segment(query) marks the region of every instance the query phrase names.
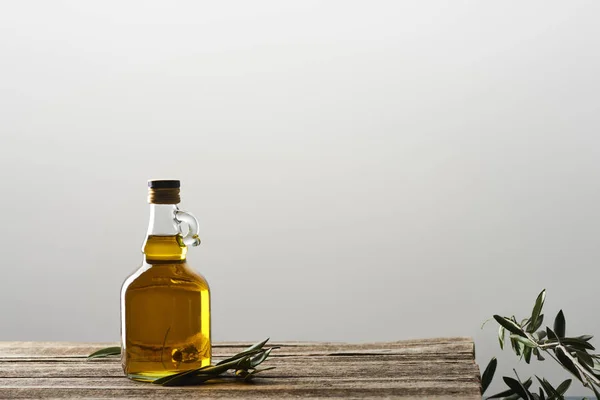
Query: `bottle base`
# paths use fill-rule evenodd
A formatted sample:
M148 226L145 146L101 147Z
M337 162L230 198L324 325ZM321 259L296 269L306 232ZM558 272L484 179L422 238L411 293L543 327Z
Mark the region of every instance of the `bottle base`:
M151 382L164 377L211 365L211 357L204 357L201 361L188 364L180 364L179 368L165 369L163 363L140 363L142 362L133 363L127 367L124 366L125 374L129 379L142 382Z
M130 373L126 374L127 378L135 381L144 382L152 382L163 377L183 372L185 372L181 370L177 370L167 371L162 370L160 371L153 371L134 373Z

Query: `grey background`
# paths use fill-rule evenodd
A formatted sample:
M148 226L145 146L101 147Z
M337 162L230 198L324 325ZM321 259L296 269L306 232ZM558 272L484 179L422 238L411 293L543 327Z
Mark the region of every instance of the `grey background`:
M181 178L184 207L198 216L204 245L189 252L190 264L206 276L212 288L214 340L257 340L269 336L276 340L379 341L424 337L462 335L475 337L480 365L499 352L492 323L481 332L479 324L493 313L525 315L540 289L549 289L547 308L552 317L562 306L571 333L600 333L596 301L600 224L600 75L600 3L594 1L410 2L245 2L115 1L110 2L8 1L0 3L0 126L1 222L0 340L118 341L120 283L140 264L140 249L147 222L146 179ZM564 373L550 365L534 370L557 381ZM501 372L508 374L515 356L500 356Z

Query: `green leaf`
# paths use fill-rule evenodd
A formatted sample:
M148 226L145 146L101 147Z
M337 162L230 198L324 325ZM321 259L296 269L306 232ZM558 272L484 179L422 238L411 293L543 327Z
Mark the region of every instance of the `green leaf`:
M503 351L504 345L505 333L505 329L501 324L499 327L498 334L498 338L500 346L500 347Z
M561 342L558 338L554 331L548 327L546 327L546 330L549 342L550 341L555 341L559 343Z
M511 346L516 355L519 356L521 355L521 351L520 349L522 345L514 339L511 338L510 340Z
M523 356L526 363L529 364L531 359L532 351L532 347L526 347L523 352Z
M540 400L546 400L544 392L542 388L540 386L539 391L539 396Z
M514 395L509 396L502 400L518 400L522 398L517 394L512 394Z
M538 318L536 322L531 324L527 330L527 332L532 333L538 330L541 326L543 322L544 318L544 314L541 314Z
M582 340L587 341L588 341L592 339L594 337L591 335L582 335L575 338Z
M507 398L516 393L511 389L501 392L489 397L487 397L487 400L505 398Z
M121 347L113 346L115 347L110 347L99 350L91 354L87 357L88 359L97 358L107 357L112 356L116 356L121 354Z
M502 326L507 330L512 333L523 337L527 337L525 333L517 323L505 317L503 317L498 315L494 315L493 318Z
M542 309L545 301L546 294L546 290L544 288L539 294L536 299L532 312L530 320L532 321L532 325L536 325L538 319L541 314ZM532 332L536 330L537 329L533 329Z
M494 356L488 364L485 370L482 375L481 379L482 383L482 394L485 393L485 392L491 383L493 379L497 366L497 360Z
M517 356L521 356L523 350L525 346L521 343L519 342L515 339L511 337L510 339L511 345L511 346L513 350Z
M571 355L566 352L563 347L559 345L555 350L555 354L561 365L582 382L585 382L585 378L582 372L577 368Z
M566 393L570 386L572 382L572 380L570 379L568 379L564 381L556 388L556 390L560 395L564 395Z
M261 342L255 344L249 347L245 350L231 357L221 361L221 362L217 363L217 365L223 364L229 362L233 360L238 359L250 354L256 354L257 350L260 350L269 341L269 337L267 339Z
M254 368L259 365L264 361L265 361L270 354L272 350L277 348L279 347L274 347L266 350L262 353L260 353L252 358L251 357L250 363L252 368Z
M574 349L575 354L580 364L586 365L592 368L594 367L594 363L593 359L590 354L589 354L585 351Z
M489 399L493 399L502 398L505 400L513 399L516 400L520 398L512 389L508 389L508 390L501 392L489 397L486 398ZM532 379L530 378L524 382L523 385L527 390L532 384Z
M534 348L533 351L533 355L535 355L537 357L538 361L544 361L545 359L542 355L538 348Z
M596 385L588 379L588 385L591 386L591 387L594 392L595 397L596 395L596 400L600 400L600 394L596 388Z
M560 393L545 379L540 379L537 375L536 378L549 397L549 399L556 399L560 397Z
M593 383L590 382L589 384L592 388L597 400L600 400L600 394L596 387ZM589 383L589 380L588 381Z
M159 382L155 380L153 383L168 387L177 386L199 385L211 379L214 379L218 377L218 374L201 374L196 370L190 370L185 373L179 374L175 376L170 376L169 378Z
M247 353L243 357L239 358L234 358L227 362L222 362L217 364L213 366L208 367L203 373L207 372L214 373L221 373L229 369L247 369L251 367L250 362L252 356L257 354L261 354L265 351L261 349L257 349Z
M249 382L254 376L262 372L263 372L277 368L275 367L265 367L267 368L257 369L256 369L249 373L247 375L244 379L245 382Z
M571 346L572 347L579 349L588 350L595 350L595 347L588 342L584 340L582 340L578 338L562 338L560 341L562 344Z
M515 340L521 343L526 347L534 348L538 347L538 344L526 337L524 337L517 335L512 334L511 333L510 338Z
M504 382L513 390L513 392L517 394L523 398L523 399L527 400L531 399L530 393L528 391L523 385L522 383L515 379L510 377L503 377Z
M152 383L157 385L161 385L170 386L167 382L173 381L172 386L176 386L178 382L183 382L187 379L190 379L199 374L202 374L202 370L209 368L211 366L200 367L202 368L193 369L189 370L178 373L172 374L158 379L153 381Z
M566 323L563 311L561 310L560 310L557 315L554 321L554 331L559 338L561 338L565 337L566 333Z
M252 366L251 362L252 356L247 356L238 360L236 367L238 369L243 369L247 370L251 368ZM261 350L261 352L256 354L258 355L257 356L264 354L264 350Z
M540 341L544 339L547 335L546 331L542 330L541 330L532 334L536 340Z

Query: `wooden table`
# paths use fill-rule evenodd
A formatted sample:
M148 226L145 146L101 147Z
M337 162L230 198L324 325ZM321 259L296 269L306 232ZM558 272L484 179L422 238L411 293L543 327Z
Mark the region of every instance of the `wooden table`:
M474 344L470 338L442 338L382 343L356 344L328 343L271 343L280 346L262 366L277 366L274 370L265 372L263 376L248 384L237 382L215 383L192 387L167 387L131 381L124 377L119 358L110 358L87 360L85 356L94 351L115 344L101 343L22 342L0 342L0 399L45 398L178 399L235 398L239 399L300 397L305 398L345 398L386 397L408 399L481 399L480 390L479 369L474 360ZM215 360L234 354L247 347L248 343L220 343L214 345L213 356Z

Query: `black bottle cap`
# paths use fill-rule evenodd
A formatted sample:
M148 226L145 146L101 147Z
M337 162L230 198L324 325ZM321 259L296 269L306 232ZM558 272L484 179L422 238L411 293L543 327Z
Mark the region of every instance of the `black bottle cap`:
M149 180L148 183L148 187L154 189L159 189L180 188L180 181L178 180Z

